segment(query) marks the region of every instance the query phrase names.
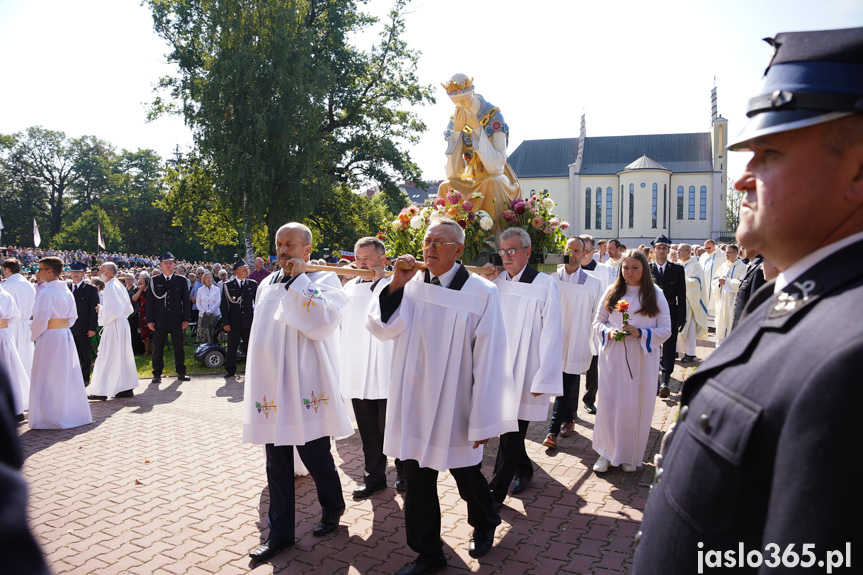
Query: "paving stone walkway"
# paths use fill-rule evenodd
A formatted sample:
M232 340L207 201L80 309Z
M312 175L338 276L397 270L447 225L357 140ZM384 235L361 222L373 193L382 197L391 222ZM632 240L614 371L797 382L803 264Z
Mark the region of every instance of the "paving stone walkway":
M166 379L159 386L142 380L134 398L90 403L95 423L70 430L30 430L24 422L18 427L26 458L24 474L30 486L29 521L56 574L322 574L391 574L415 557L405 543L402 496L390 488L364 501L352 501L350 494L362 476L362 451L358 434L333 444L348 507L337 533L320 539L310 535L321 514L310 477L297 478L297 543L267 564L255 564L246 554L266 537L267 494L263 447L241 443L243 382L209 376L182 383ZM453 479L448 473L441 474L439 489L442 512L442 534L449 567L444 573L502 573L523 575L561 573L606 575L629 572L634 551L633 540L642 516L654 467L649 462L630 475L616 468L599 477L590 470L597 457L590 447L594 418L580 407L574 435L559 440L558 449L549 453L542 445L546 424L534 423L529 427L527 451L538 468L527 490L505 501L493 551L479 561L468 556L467 545L471 530ZM677 365L669 399L657 399L646 460L651 462L661 436L676 415L677 394L687 370ZM486 449L483 470L489 478L498 441L493 440ZM712 341L699 341L698 356L704 359L712 350ZM390 481L396 473L390 464Z

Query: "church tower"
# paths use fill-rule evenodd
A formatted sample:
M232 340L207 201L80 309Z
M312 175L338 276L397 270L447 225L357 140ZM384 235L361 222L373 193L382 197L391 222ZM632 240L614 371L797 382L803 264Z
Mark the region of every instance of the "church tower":
M718 113L717 90L715 85L711 91L711 109L712 113L710 133L714 174L719 174L714 179L713 202L712 233L714 238L720 234L726 234L726 204L728 184L727 173L728 153L727 149L728 133L728 121ZM729 230L732 234L735 230Z

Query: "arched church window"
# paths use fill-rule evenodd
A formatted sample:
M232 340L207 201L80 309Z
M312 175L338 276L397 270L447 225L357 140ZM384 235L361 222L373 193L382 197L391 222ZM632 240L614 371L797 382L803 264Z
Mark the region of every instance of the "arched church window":
M682 220L684 216L684 190L683 186L678 186L677 191L677 219Z
M613 189L609 186L606 191L606 229L612 229L612 217L613 195Z
M585 229L590 229L591 221L591 188L587 187L585 194Z
M699 216L701 220L706 220L707 214L707 186L701 186L700 191L700 216Z

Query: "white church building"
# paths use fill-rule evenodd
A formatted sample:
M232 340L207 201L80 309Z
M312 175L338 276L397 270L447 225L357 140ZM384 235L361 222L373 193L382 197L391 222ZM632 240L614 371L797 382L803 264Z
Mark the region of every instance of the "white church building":
M531 190L547 189L558 205L554 212L571 223L571 235L590 234L599 239L618 238L630 248L649 243L662 233L675 242L698 242L726 234L727 142L727 120L717 114L715 88L713 92L713 113L709 131L696 133L586 137L586 118L582 115L580 137L574 138L523 141L507 159L520 180L523 195L527 196Z

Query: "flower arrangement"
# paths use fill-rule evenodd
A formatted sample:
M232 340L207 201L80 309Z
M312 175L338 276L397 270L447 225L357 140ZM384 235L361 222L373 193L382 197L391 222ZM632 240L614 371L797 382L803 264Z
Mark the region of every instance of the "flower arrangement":
M503 230L510 227L521 227L531 236L532 251L538 254L563 253L566 242L563 232L569 229L570 224L554 215L552 212L556 204L549 196L548 190L544 189L538 193L533 189L527 199L517 198L512 201L506 210L502 212L500 218Z
M474 193L469 199L456 190L450 190L446 197L439 197L433 200L427 200L423 207L411 206L402 209L397 219L383 224L383 230L376 236L385 242L388 256L411 254L418 257L422 256L422 241L432 219L449 219L457 222L465 230L465 251L461 257L463 261L470 261L481 255L485 251L489 253L494 252L493 236L496 223L486 211L476 209L476 200L482 199L482 194Z
M628 311L629 307L629 303L625 300L620 300L617 304L616 311L622 313L623 319L623 325L626 326L628 325L629 316ZM625 337L620 330L616 335L615 340L620 341Z

